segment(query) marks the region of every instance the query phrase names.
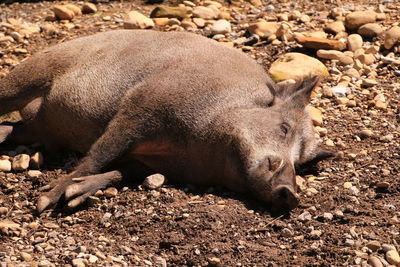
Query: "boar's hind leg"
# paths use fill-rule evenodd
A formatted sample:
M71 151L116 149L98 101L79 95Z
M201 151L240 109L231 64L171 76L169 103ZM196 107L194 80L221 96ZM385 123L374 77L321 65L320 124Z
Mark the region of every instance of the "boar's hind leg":
M131 114L137 114L122 109L109 124L105 132L92 146L87 155L78 165L73 172L49 185L44 189L50 189L50 191L43 193L39 198L37 204L37 209L40 213L45 209L56 204L64 194L69 206L74 207L81 203L98 189L108 184L109 182L121 179L121 172L112 172L100 174L104 168L117 160L142 141L142 133L141 129L149 130L150 126L146 125L146 114L139 116Z

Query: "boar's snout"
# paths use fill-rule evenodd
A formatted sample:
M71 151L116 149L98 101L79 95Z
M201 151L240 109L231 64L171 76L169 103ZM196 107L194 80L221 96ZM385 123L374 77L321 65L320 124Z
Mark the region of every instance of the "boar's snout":
M299 198L296 192L290 187L285 185L281 185L276 188L272 193L273 196L272 201L272 206L273 210L280 211L288 211L293 209L297 207L299 203Z

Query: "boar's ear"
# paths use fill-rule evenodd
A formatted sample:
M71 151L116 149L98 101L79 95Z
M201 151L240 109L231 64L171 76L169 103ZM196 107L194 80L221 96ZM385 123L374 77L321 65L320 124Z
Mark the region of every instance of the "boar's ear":
M313 155L304 162L301 163L298 167L302 168L314 165L320 161L337 156L337 153L333 151L317 148Z
M311 93L316 86L318 85L319 81L319 77L317 76L311 76L309 77L304 79L303 81L299 82L298 86L295 86L299 89L293 93L287 101L291 101L294 107L303 108L309 103Z

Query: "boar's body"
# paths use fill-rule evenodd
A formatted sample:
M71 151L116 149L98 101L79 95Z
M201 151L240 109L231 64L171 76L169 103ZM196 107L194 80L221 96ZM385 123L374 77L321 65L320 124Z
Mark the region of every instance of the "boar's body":
M0 84L0 115L15 110L20 110L24 123L21 129L2 126L0 133L16 140L29 141L39 140L51 147L65 147L88 154L71 174L52 184L49 191L39 199L38 207L39 211L58 201L61 195L65 194L70 206L76 206L99 188L122 176L120 171L101 174L101 170L117 161L124 162L131 160L139 161L154 170L191 183L222 184L236 191L254 191L263 200L271 202L278 197L295 203L294 164L308 160L315 154L313 139L303 137L311 133L310 119L304 113L296 111L297 105L304 111L304 104L295 103L286 91L278 102L274 92L278 89L260 65L245 55L200 36L184 33L166 33L139 31L113 31L77 39L57 45L38 53L15 68ZM306 125L294 131L290 138L278 137L289 130L281 126L293 128L295 121ZM287 104L278 104L290 99L294 111L291 116ZM286 188L276 196L271 196L274 190L282 185ZM20 132L28 132L32 140L27 140ZM305 148L305 143L309 139L309 148ZM293 88L293 95L300 88ZM307 87L314 87L312 81ZM290 206L294 203L282 203ZM279 103L269 108L274 102Z

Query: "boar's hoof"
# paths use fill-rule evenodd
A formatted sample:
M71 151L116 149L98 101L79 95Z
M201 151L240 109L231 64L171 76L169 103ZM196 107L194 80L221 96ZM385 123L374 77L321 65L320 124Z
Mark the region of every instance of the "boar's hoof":
M293 209L297 207L299 203L299 199L297 194L290 188L287 186L280 186L274 190L273 194L274 198L273 203L273 210L276 211L288 211Z

